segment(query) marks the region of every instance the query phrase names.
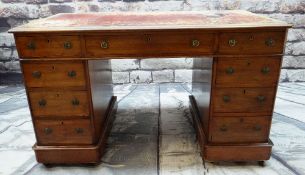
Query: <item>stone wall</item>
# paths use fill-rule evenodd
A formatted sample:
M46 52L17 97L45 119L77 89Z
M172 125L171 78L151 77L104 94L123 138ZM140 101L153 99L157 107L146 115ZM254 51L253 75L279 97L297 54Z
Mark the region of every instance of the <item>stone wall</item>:
M305 81L305 0L208 0L112 0L0 0L0 79L20 76L20 69L18 61L18 56L12 34L7 33L8 29L38 18L43 18L54 14L66 12L67 13L109 11L179 11L212 10L226 10L241 9L268 16L277 19L283 20L293 24L293 28L289 30L288 39L281 74L281 81ZM112 60L113 76L114 83L131 83L174 82L186 82L191 80L192 62L191 58L181 58L179 59L144 59L140 60L136 59L120 60Z

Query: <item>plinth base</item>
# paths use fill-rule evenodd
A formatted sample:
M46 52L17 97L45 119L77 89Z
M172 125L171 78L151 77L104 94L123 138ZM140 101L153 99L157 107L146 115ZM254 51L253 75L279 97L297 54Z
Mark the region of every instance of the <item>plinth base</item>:
M202 125L199 118L199 114L195 99L193 96L189 96L190 102L190 108L194 126L196 130L197 134L198 141L201 148L202 158L206 161L212 161L210 162L219 161L262 161L270 159L273 143L270 139L268 143L258 143L236 144L212 144L208 143L207 138Z
M116 110L117 106L116 100L116 96L113 96L110 102L108 107L104 125L99 141L96 145L80 146L38 146L36 143L33 147L36 155L36 158L39 163L50 164L82 164L80 163L90 164L99 163L102 156L104 152L107 139L113 123L115 116L114 114Z

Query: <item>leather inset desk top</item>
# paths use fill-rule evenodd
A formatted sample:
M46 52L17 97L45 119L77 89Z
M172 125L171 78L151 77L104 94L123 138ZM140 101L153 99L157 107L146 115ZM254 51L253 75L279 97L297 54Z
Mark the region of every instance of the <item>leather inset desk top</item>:
M227 28L231 29L236 28L263 27L282 27L286 26L289 27L291 26L283 22L245 11L237 10L229 11L213 11L191 12L135 12L117 13L113 12L107 13L94 13L60 14L43 19L37 20L25 25L13 29L11 32L36 32L42 31L44 32L75 31L94 30L92 31L105 30L117 30L140 29L180 29L192 28L196 29L200 28L207 29L222 29Z

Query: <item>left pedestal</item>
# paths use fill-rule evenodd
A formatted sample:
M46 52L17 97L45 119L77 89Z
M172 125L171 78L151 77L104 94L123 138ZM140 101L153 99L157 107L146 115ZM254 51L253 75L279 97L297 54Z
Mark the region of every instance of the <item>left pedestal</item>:
M33 147L38 162L46 164L52 164L97 163L99 162L105 148L105 144L114 119L114 114L116 110L116 97L112 95L112 86L110 65L108 60L88 60L84 61L78 60L38 60L22 59L21 63L33 124L37 141Z

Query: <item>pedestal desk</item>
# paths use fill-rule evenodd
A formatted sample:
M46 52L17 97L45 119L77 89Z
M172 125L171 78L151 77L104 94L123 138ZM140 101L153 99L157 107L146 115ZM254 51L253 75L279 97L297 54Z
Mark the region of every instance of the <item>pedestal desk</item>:
M36 154L37 161L45 164L58 163L92 163L99 162L105 147L105 143L114 118L113 114L116 104L116 98L112 93L111 70L109 59L139 58L186 57L194 57L194 69L201 70L202 61L199 57L205 56L210 58L211 64L211 69L205 70L205 77L208 73L208 81L202 83L200 71L193 71L193 94L190 98L190 106L194 126L197 131L198 140L201 147L203 160L212 161L261 161L269 159L271 153L272 143L269 136L273 110L287 30L291 26L283 22L257 15L244 11L204 11L202 12L151 12L65 14L59 14L43 19L36 20L10 30L14 35L19 56L37 141L33 148Z

